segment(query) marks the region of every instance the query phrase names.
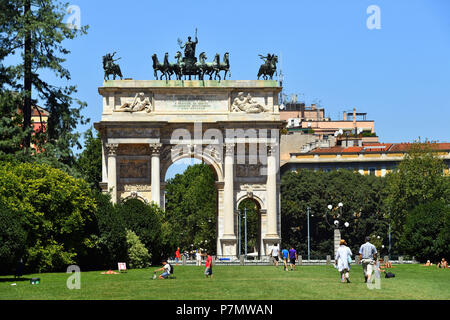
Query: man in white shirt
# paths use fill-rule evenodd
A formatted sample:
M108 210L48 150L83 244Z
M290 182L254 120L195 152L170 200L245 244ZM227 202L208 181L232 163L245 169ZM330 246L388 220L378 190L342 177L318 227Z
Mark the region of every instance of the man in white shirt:
M279 255L279 248L277 243L275 243L275 244L272 248L271 253L272 259L273 257L273 262L276 267L278 267Z
M159 279L167 279L172 272L172 268L170 264L166 261L162 261L163 267L155 271L156 272L160 271L164 271L159 277Z

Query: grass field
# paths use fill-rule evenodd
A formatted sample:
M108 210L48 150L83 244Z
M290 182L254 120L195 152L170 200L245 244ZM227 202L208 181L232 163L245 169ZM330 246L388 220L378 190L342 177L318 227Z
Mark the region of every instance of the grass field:
M350 274L351 284L341 283L337 270L330 266L302 266L290 273L271 266L214 266L214 279L205 279L203 273L205 267L185 266L176 266L174 275L177 279L159 280L151 280L154 268L138 270L130 270L126 273L115 275L104 275L99 271L81 272L81 290L68 290L66 284L69 274L63 273L50 273L25 275L23 281L15 281L9 277L0 277L0 300L18 300L22 299L29 300L104 300L115 299L138 300L156 299L171 300L282 300L299 299L303 300L344 299L450 299L450 270L444 270L418 265L397 265L391 270L397 277L389 279L381 278L381 289L369 290L364 282L361 266L353 265ZM39 277L42 282L37 285L31 285L29 279L33 277ZM15 287L10 285L16 283Z

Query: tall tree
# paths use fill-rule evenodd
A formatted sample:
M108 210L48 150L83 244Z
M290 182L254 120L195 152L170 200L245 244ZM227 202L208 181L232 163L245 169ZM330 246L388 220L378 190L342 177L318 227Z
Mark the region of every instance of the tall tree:
M73 132L78 124L84 124L88 121L79 113L86 104L71 96L77 91L75 86L60 86L49 83L39 72L43 70L52 70L56 76L66 81L70 80L70 71L63 66L65 60L64 56L71 52L62 46L65 39L73 39L77 36L87 32L87 26L78 29L67 27L63 20L66 14L67 4L63 4L58 1L44 0L11 0L0 2L0 41L3 48L0 54L0 59L20 53L23 61L17 65L4 67L9 71L8 79L11 89L21 92L23 102L17 106L21 108L23 119L22 129L24 134L21 146L25 151L29 150L32 142L37 145L47 156L52 157L63 163L70 164L73 160L72 147L77 146L79 134ZM31 112L32 104L42 103L50 114L45 134L32 141L31 120ZM78 108L72 105L78 103Z
M183 174L178 174L167 182L166 189L166 217L172 233L176 239L174 244L173 253L178 245L181 249L205 248L213 252L216 248L216 243L217 205L214 172L205 164L197 164L189 167Z
M433 150L433 145L429 143L416 143L411 145L408 151L395 172L388 175L388 179L386 204L390 213L393 234L395 239L400 239L403 232L408 213L421 204L434 201L443 201L446 205L450 204L450 177L444 176L443 172L445 165L442 159L439 158Z
M346 239L352 250L357 250L364 241L365 236L376 234L385 239L388 227L385 211L381 200L384 196L384 179L371 176L364 176L348 170L340 170L329 172L317 172L309 170L302 170L298 172L287 172L282 176L281 187L281 232L284 246L293 245L304 256L307 251L307 208L310 207L310 233L311 253L314 258L323 258L333 252L333 238L334 220L340 221L340 225L342 238ZM338 207L339 202L343 202L343 208ZM348 227L342 226L346 222L350 223ZM328 210L328 205L332 205L332 210Z
M99 134L95 137L91 127L84 135L85 144L84 149L78 157L76 163L76 167L83 177L91 186L93 188L100 190L100 183L102 179L102 145L101 140Z

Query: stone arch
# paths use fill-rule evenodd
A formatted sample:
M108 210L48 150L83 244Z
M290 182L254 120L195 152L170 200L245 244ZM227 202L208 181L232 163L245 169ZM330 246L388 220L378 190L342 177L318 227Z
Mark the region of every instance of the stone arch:
M245 200L251 200L256 205L257 209L257 216L258 214L257 221L257 230L255 242L256 248L256 252L258 253L257 257L253 257L255 258L259 258L263 255L264 255L262 239L262 232L263 216L263 212L265 212L265 210L261 209L264 207L262 207L264 203L260 197L254 195L248 196L250 195L244 195L240 197L239 197L236 202L236 210L240 211L239 210L239 207L241 203ZM252 252L248 252L248 254L253 254L253 250Z
M200 152L187 153L183 152L176 155L172 157L169 151L169 157L163 160L161 164L161 178L164 179L168 169L174 163L180 160L188 158L194 158L206 162L213 171L215 175L217 182L224 182L224 177L222 167L220 163L215 159L206 153L204 152Z
M132 193L128 196L120 199L121 204L122 203L126 203L125 202L131 199L135 199L139 200L144 203L147 204L150 202L138 193L140 192L130 192Z

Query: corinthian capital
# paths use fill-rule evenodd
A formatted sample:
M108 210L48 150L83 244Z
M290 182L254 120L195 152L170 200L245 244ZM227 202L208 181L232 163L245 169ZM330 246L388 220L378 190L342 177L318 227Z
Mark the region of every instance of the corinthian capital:
M278 144L269 144L271 145L267 145L267 150L268 156L271 156L276 155L278 148Z
M158 154L159 156L162 146L162 144L160 143L152 143L150 144L149 144L151 151L152 154Z
M234 151L235 145L234 143L226 143L225 146L225 151L227 156L232 156L234 155Z
M115 143L109 143L105 145L107 153L109 154L107 155L116 155L119 144Z

